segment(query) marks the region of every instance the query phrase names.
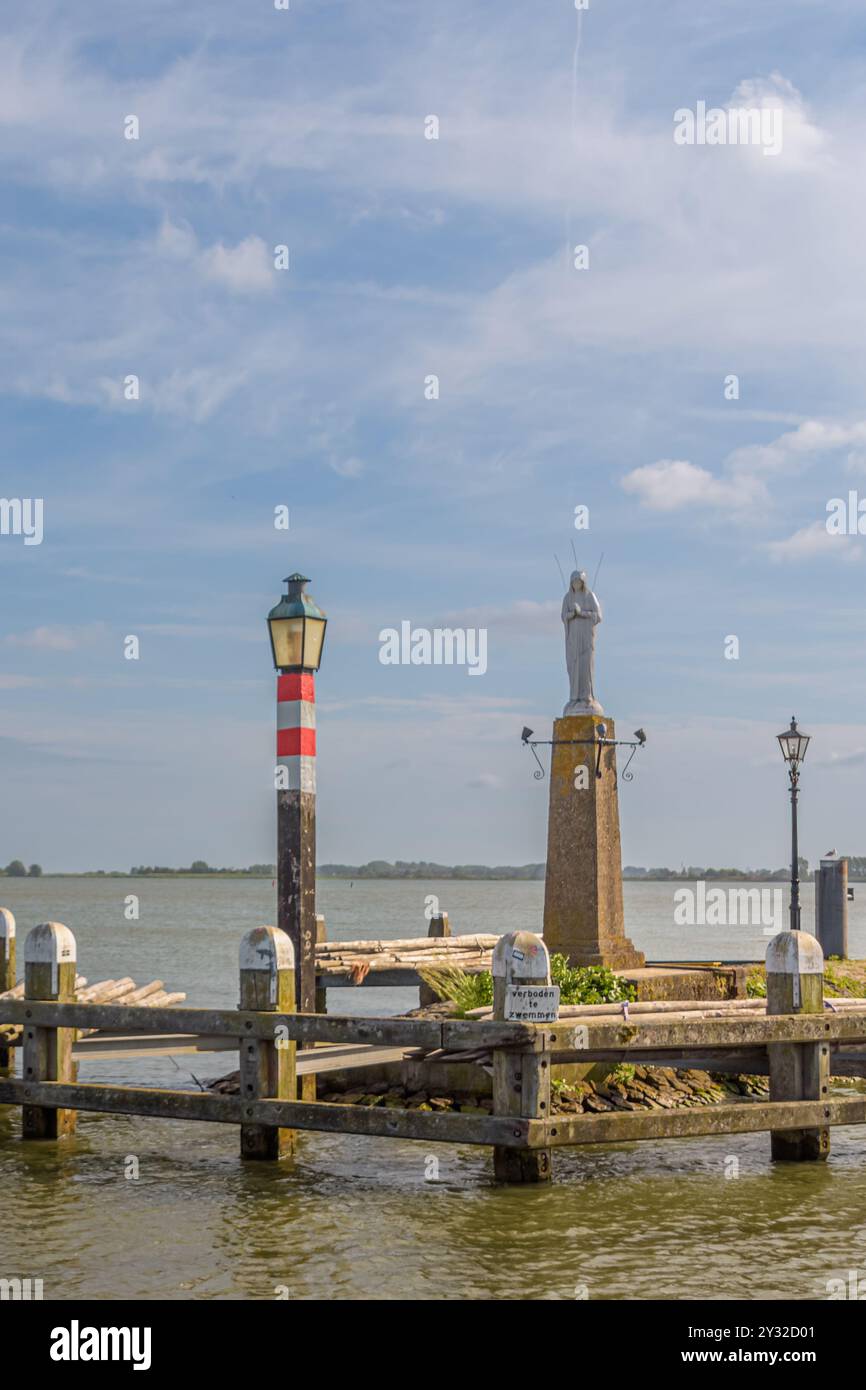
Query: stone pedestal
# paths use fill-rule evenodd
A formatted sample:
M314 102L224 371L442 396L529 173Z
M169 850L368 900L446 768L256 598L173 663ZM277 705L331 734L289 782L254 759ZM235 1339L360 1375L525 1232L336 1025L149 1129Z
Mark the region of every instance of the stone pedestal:
M600 764L601 777L596 776L597 747L590 743L571 743L567 740L595 740L597 727L603 723L608 739L615 739L614 721L607 716L591 714L564 717L554 721L550 779L550 792L543 936L550 953L564 953L573 965L604 965L616 970L641 968L646 960L624 933L621 857L615 747L603 747Z

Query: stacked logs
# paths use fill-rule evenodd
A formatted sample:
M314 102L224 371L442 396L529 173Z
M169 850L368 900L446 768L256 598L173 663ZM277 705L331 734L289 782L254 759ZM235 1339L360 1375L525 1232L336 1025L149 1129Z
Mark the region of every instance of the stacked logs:
M104 980L88 986L86 978L79 976L76 980L76 995L78 1003L140 1005L144 1007L168 1006L184 1002L187 996L182 992L167 992L162 981L156 980L139 987L131 977ZM0 1046L19 1046L22 1029L17 1025L0 1025ZM0 993L0 999L24 999L24 985L22 981L9 991ZM94 1029L78 1030L77 1035L81 1037L99 1031Z
M328 976L350 976L355 983L360 983L368 974L400 970L454 967L471 974L490 969L491 953L499 938L496 934L474 934L455 937L435 937L398 939L387 941L319 942L315 950L316 971L326 986Z

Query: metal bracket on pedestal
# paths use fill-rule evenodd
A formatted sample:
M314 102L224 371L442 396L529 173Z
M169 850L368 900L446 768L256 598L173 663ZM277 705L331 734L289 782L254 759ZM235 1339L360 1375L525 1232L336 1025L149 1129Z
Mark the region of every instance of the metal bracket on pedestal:
M628 770L636 750L645 745L647 737L643 729L635 731L634 740L619 740L606 738L606 726L600 723L597 727L601 736L593 739L568 739L536 740L532 737L533 731L524 727L521 736L523 744L531 749L538 765L538 770L533 772L534 780L542 780L546 774L535 750L537 746L558 746L564 744L588 745L597 747L596 764L596 778L602 778L601 759L602 749L606 746L627 746L632 750L621 774L623 781L632 781L635 775Z

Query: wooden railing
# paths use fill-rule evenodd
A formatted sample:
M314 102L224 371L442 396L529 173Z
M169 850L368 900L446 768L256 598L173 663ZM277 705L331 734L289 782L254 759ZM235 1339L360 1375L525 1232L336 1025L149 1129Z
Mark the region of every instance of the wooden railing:
M272 1160L292 1151L295 1129L493 1146L497 1176L508 1181L537 1181L548 1177L553 1147L770 1130L775 1157L816 1158L827 1154L829 1126L866 1123L866 1097L830 1097L829 1070L831 1047L866 1045L866 1007L825 1013L822 994L823 962L817 940L805 933L782 933L769 944L767 1015L692 1019L686 1014L537 1022L512 1021L505 1017L515 988L550 980L544 942L529 933L511 933L499 939L493 959L497 1017L489 1020L344 1017L294 1013L294 963L290 939L272 927L257 927L243 937L240 950L240 1008L234 1010L79 1003L74 998L76 955L73 933L58 923L36 926L25 941L25 998L0 1000L0 1023L22 1026L22 1077L0 1078L0 1103L23 1106L23 1138L57 1138L73 1130L77 1110L239 1124L243 1158ZM432 1058L492 1063L493 1114L357 1106L297 1100L296 1049L312 1042L403 1047ZM638 1057L644 1064L671 1065L679 1055L741 1052L744 1060L766 1050L771 1101L706 1106L698 1110L551 1115L551 1073L554 1065ZM238 1039L241 1094L232 1096L76 1081L71 1047L78 1029ZM533 974L522 964L532 952Z

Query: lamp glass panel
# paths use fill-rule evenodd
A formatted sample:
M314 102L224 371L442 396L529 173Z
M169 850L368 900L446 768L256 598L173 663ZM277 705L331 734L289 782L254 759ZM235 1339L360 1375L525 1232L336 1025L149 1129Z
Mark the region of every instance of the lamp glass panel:
M320 664L325 627L325 621L317 618L306 617L303 651L303 666L309 670L318 670Z
M280 669L302 666L302 651L304 620L301 616L282 619L272 619L270 623L274 652L275 664Z

